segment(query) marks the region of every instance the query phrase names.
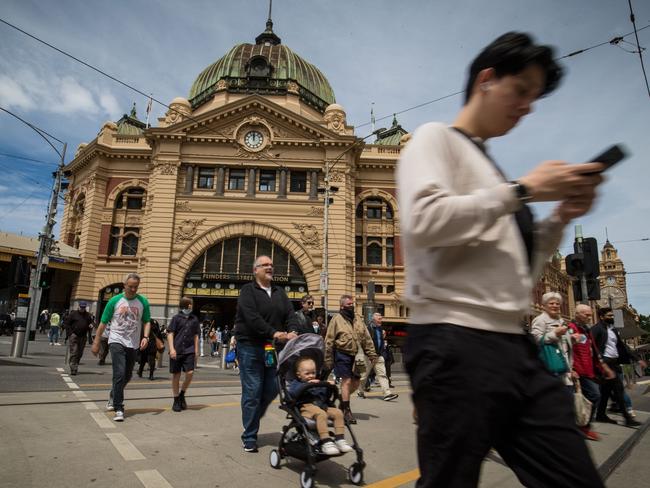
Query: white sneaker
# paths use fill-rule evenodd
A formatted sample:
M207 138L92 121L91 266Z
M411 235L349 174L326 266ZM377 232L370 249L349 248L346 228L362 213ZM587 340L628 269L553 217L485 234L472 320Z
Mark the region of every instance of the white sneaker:
M57 342L53 345L60 346L61 346L61 344Z
M633 418L636 418L636 414L634 410L632 408L628 408L630 409L627 409L627 413Z
M125 412L117 410L119 411L115 411L115 415L113 420L117 422L121 422L124 421L124 413Z
M108 400L108 401L105 408L107 412L108 411L114 411L114 407L112 401L113 400Z
M324 443L323 443L320 448L321 452L326 455L331 456L340 454L341 452L337 447L332 441L328 441Z
M335 440L335 444L338 449L341 453L345 453L350 452L354 450L345 439Z
M55 344L53 342L49 342L50 347L51 346Z

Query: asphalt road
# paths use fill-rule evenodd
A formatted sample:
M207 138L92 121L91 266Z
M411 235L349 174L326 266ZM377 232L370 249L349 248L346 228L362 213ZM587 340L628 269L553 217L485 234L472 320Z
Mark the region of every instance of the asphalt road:
M126 390L126 420L122 423L113 422L113 413L103 412L111 380L111 365L99 366L87 350L77 376L69 377L63 367L65 352L64 346L49 346L43 336L39 336L24 359L8 358L10 338L0 337L0 487L113 487L128 488L274 487L298 486L304 463L294 459L283 459L282 469L276 470L269 466L269 454L279 440L281 427L287 423L284 413L273 404L263 420L259 438L260 452L256 454L243 453L241 447L240 385L236 371L219 369L216 358L201 358L194 382L188 393L189 410L179 413L171 411L171 395L167 364L156 372L155 381L135 377ZM352 406L360 422L354 428L367 464L364 475L368 488L413 487L417 478L414 425L407 378L402 373L394 375L395 387L400 396L395 402L384 402L376 389L364 400L354 397ZM611 486L630 488L643 485L650 473L643 450L648 448L647 425L639 431L619 426L596 424L604 440L589 444L595 462L601 467L621 465L611 473ZM350 454L318 464L317 486L345 487L353 486L347 479L348 468L355 460ZM491 454L483 464L480 488L507 488L521 485L495 454ZM650 419L647 390L650 383L637 386L632 394L640 421Z

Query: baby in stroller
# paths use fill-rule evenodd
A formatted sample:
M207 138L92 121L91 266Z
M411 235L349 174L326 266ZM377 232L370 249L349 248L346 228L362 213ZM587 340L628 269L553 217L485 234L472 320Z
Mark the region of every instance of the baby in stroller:
M277 377L280 395L280 409L285 411L290 422L282 428L282 434L277 447L270 452L270 465L276 469L280 469L283 458L291 457L307 462L300 476L300 487L305 488L313 488L317 463L354 451L357 459L348 467L348 479L357 486L363 483L363 472L366 465L363 458L363 452L350 425L346 422L340 409L332 407L339 398L338 390L333 384L320 380L327 375L323 369L325 348L323 338L318 334L306 333L288 341L279 353L277 363L278 373ZM331 416L334 424L334 440L327 422ZM349 430L350 444L344 438L344 429Z
M344 438L345 427L343 413L340 409L328 404L330 394L327 387L314 387L306 390L306 385L310 383L320 383L317 374L315 361L309 357L302 357L295 361L295 378L287 383L287 390L290 396L296 400L296 406L300 408L300 413L304 418L313 419L316 423L316 428L321 441L320 449L323 454L334 455L353 451L353 449ZM328 425L328 418L333 420L335 436L333 441L330 435Z

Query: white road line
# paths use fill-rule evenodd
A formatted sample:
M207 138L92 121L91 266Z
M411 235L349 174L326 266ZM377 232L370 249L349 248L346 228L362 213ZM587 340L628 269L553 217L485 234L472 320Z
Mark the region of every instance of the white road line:
M144 486L146 488L173 488L171 484L156 470L152 470L135 471L135 474Z
M81 390L77 391L73 391L73 393L79 400L84 401L91 401L91 399L87 396L85 392Z
M57 372L64 372L64 368L56 368Z
M123 434L119 433L106 433L106 435L119 453L127 461L142 460L146 459L142 454Z
M72 382L66 382L67 386L71 389L79 389L79 386L76 384Z
M65 376L62 376L62 378L66 383L70 383L74 381L70 378Z
M106 415L100 412L94 412L90 414L91 416L102 429L114 429L115 427L114 423L106 417Z
M82 402L82 403L87 410L97 410L99 409L95 403L91 401L89 402Z

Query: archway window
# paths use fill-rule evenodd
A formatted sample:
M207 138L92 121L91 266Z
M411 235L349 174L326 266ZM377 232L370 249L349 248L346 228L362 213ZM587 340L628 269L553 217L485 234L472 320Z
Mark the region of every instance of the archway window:
M303 275L299 264L289 252L278 244L260 237L242 236L224 240L207 249L194 263L189 274L198 276L207 273L240 274L247 274L252 272L255 257L262 255L268 255L274 261L274 275L299 277Z
M137 210L142 209L143 205L143 200L145 192L144 188L137 187L133 187L125 190L120 193L117 197L115 201L115 209L121 209L125 208L131 210Z
M356 210L356 218L362 219L377 220L385 219L388 220L393 220L394 216L391 204L382 198L368 198L359 203Z
M378 240L373 240L368 243L366 249L366 263L369 265L382 265L382 251L381 238L369 238L367 239L376 239Z
M146 194L144 189L140 187L130 187L119 193L115 200L113 212L112 223L109 239L108 250L108 254L112 256L136 256L138 250L141 222Z

